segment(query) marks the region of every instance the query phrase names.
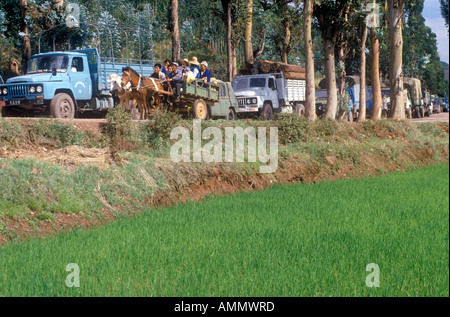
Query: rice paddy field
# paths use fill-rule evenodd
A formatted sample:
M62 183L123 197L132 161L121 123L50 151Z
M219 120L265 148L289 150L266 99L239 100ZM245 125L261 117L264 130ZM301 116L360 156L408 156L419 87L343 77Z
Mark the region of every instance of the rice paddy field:
M210 198L205 201L149 211L132 218L126 218L105 227L89 231L77 230L50 238L12 244L0 249L0 297L49 296L83 296L246 297L413 296L449 296L449 165L443 165L371 178L289 186L275 186L262 192ZM366 265L376 263L380 270L380 287L368 288ZM79 265L80 287L67 288L66 279L70 273L65 267L72 263Z

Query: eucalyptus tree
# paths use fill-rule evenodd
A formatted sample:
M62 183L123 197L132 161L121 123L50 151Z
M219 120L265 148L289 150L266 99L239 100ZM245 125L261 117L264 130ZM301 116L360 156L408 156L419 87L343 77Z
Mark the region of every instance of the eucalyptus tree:
M30 59L32 54L30 38L29 30L27 21L28 11L28 1L26 0L20 0L20 12L21 22L20 31L23 38L22 62L22 70L24 74L26 72L28 67L28 63Z
M369 16L368 22L371 24L370 30L371 50L371 72L372 94L372 109L370 117L372 121L377 121L381 120L382 112L382 98L381 87L380 64L380 46L379 31L381 24L380 8L376 1L377 0L370 0L369 4L371 4L372 12Z
M225 25L227 42L227 73L228 81L232 82L237 73L237 59L236 50L242 38L243 33L246 27L248 10L247 2L238 0L221 0L222 10L221 18Z
M312 30L312 21L314 6L314 0L304 0L304 41L305 49L306 71L306 94L305 115L307 119L313 122L316 121L317 117L315 103L315 72L314 61L313 42L311 28Z
M180 60L181 56L180 41L179 24L178 7L178 0L171 0L171 6L170 8L171 12L170 29L172 36L172 61L176 61Z
M346 17L352 4L355 3L351 0L342 1L323 0L318 1L314 9L314 14L318 19L322 37L323 45L323 52L325 63L325 71L327 91L327 104L324 116L325 119L336 119L338 107L338 97L336 85L336 73L335 52L337 40L343 30L348 24L348 20Z
M367 113L366 112L366 102L367 98L366 93L366 63L366 47L368 36L368 29L373 21L371 21L372 17L368 11L367 7L368 3L368 0L362 0L360 3L360 8L354 16L353 19L355 27L355 34L358 40L359 47L360 53L360 91L359 102L360 106L359 111L358 122L365 122Z
M390 116L392 119L401 120L405 119L405 107L403 99L403 54L403 38L402 34L403 24L402 19L404 7L404 0L389 0L389 23L390 45L390 108L391 106Z

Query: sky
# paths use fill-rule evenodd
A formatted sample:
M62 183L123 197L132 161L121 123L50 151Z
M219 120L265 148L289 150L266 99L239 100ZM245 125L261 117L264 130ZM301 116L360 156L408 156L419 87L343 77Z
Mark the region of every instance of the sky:
M424 7L423 15L425 18L425 24L430 27L437 37L438 46L438 50L441 61L449 63L449 39L447 29L445 22L441 15L440 4L439 0L425 0Z

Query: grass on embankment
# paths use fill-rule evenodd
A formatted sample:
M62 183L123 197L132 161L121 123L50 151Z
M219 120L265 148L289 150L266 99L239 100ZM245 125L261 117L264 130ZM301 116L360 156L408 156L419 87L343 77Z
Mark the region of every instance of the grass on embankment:
M191 203L153 211L91 231L76 231L62 234L54 238L9 245L0 250L0 296L346 296L449 296L449 165L432 167L373 178L291 186L276 186L262 192L212 198L202 203ZM64 270L69 263L77 263L80 269L80 288L71 289L65 286L65 279L71 273ZM367 288L366 283L366 267L371 262L380 266L380 288Z
M56 232L65 228L76 227L77 223L58 223L62 215L79 215L84 218L96 219L104 216L105 210L114 216L124 211L130 213L138 212L155 199L155 194L176 189L180 193L189 191L189 186L213 177L220 185L227 182L228 188L248 188L257 177L258 184L320 181L345 177L362 177L382 174L387 172L448 162L449 150L448 124L418 124L405 121L397 122L388 120L360 124L325 120L312 123L294 116L282 115L273 121L207 121L202 123L202 128L215 127L279 127L279 171L274 175L257 175L259 164L174 164L169 157L171 143L169 136L173 128L182 125L192 130L192 121L184 120L172 113L157 113L155 120L151 122L133 123L128 115L116 108L108 114L108 123L100 133L92 133L79 130L71 123L42 119L29 122L0 120L0 218L0 245L35 234L41 235L43 227L54 227ZM55 165L36 159L1 158L7 152L45 148L49 151L61 149L68 146L111 148L110 157L118 158L118 163L104 167L88 166L67 167L63 165ZM216 175L219 169L220 181Z

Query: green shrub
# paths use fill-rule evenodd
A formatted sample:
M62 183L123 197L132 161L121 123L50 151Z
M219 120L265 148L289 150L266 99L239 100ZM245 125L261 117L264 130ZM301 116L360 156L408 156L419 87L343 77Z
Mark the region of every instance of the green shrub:
M23 143L24 136L24 132L23 127L13 122L4 120L0 120L0 146L13 147L15 147L22 143Z
M333 136L337 134L339 130L339 124L343 124L335 120L332 120L327 119L323 120L317 120L312 126L312 130L311 130L315 137L326 137Z
M58 121L53 121L41 120L35 124L30 127L30 139L34 142L36 138L44 138L48 142L53 142L57 148L64 147L75 145L86 145L90 142L88 140L89 138L87 134L78 130L72 125L62 123Z
M118 107L109 109L106 118L108 122L107 123L104 129L104 132L108 138L109 144L112 150L120 150L131 151L137 148L141 143L138 135L138 131L133 123L131 114L121 107Z
M305 141L307 136L310 131L311 127L311 123L305 118L301 118L297 115L293 114L279 114L276 118L276 125L278 126L279 138L280 142L284 144L294 143L300 141Z
M171 131L175 128L180 125L182 118L180 114L173 112L159 111L155 111L154 116L152 120L143 126L144 134L144 143L149 144L149 146L158 149L162 149L170 144L170 137Z

